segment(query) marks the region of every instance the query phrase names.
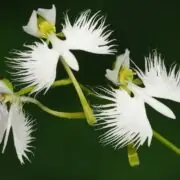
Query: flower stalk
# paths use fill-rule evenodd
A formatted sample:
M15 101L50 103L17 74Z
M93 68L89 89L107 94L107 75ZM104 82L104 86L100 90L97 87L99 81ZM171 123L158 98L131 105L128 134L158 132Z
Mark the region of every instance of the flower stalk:
M172 143L157 132L154 130L153 131L153 137L160 141L160 142L173 151L177 154L180 155L180 148L179 148Z
M53 110L44 105L37 100L33 98L29 97L26 97L22 96L21 99L24 102L29 103L27 102L32 103L36 105L44 111L52 115L60 118L75 119L84 119L85 117L84 113L82 112L61 112Z
M96 120L93 114L92 110L89 105L83 93L83 91L82 91L80 86L76 79L71 70L65 61L61 56L60 58L62 63L64 67L72 82L76 90L80 100L82 106L84 111L85 116L87 120L88 124L92 125L92 124L96 123Z

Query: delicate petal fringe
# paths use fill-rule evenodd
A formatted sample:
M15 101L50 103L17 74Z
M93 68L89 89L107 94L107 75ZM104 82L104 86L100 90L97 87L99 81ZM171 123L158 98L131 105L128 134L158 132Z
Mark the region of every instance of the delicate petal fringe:
M177 68L177 65L172 65L168 72L166 68L164 62L161 58L162 57L156 53L158 52L156 52L152 54L145 58L145 72L144 72L137 67L136 68L136 72L143 82L145 86L144 91L148 94L154 97L162 98L172 100L178 102L180 102L180 68Z
M152 130L147 117L145 109L144 102L141 98L137 96L131 97L127 94L127 92L122 90L108 89L103 89L101 90L107 94L103 95L98 93L101 98L112 101L111 103L103 105L98 105L94 106L94 113L97 120L97 126L101 128L98 129L108 129L101 137L100 141L105 145L109 144L116 148L121 148L129 144L133 143L138 148L139 146L144 144L147 139L149 147L151 142L152 136Z
M31 150L32 146L30 144L34 139L35 138L31 135L33 131L33 121L28 118L30 117L26 117L22 111L18 104L15 103L11 105L9 113L8 121L8 125L6 130L5 141L4 139L3 153L8 142L7 141L9 136L10 128L12 127L14 142L15 147L18 158L20 160L21 164L24 164L24 161L23 157L29 160L29 159L26 153L28 152L32 152Z
M82 12L78 18L76 20L73 25L70 22L69 18L67 14L65 14L65 23L63 26L63 33L65 34L66 38L67 47L69 47L69 49L77 49L86 51L98 54L114 54L116 51L115 46L117 45L111 44L110 46L110 43L114 41L114 39L110 40L109 38L113 31L107 30L108 25L105 25L105 19L104 17L99 15L99 12L96 13L91 17L90 18L91 10L87 10L83 12Z
M59 57L59 53L58 53L52 49L49 49L46 43L42 41L42 43L36 42L32 45L24 45L24 46L29 49L25 51L17 51L13 52L13 54L18 56L13 58L7 58L9 59L8 63L12 68L12 69L16 70L15 72L11 72L16 81L20 82L22 84L26 84L29 86L35 86L34 91L33 89L32 93L36 92L40 92L41 90L45 89L45 93L48 90L53 83L56 77L56 69Z

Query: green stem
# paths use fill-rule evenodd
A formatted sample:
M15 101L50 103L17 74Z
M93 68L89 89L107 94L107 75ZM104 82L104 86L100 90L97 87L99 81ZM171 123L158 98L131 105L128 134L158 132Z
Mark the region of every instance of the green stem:
M53 83L51 87L54 87L67 85L72 83L72 81L68 78L66 79L58 80ZM15 95L20 96L20 95L24 95L29 93L36 87L34 86L30 86L32 87L28 87L20 90L21 91L15 92Z
M76 90L80 100L82 106L86 117L87 121L90 125L94 124L96 121L96 120L93 114L92 110L89 105L82 91L78 82L72 72L68 65L67 65L65 61L61 56L60 58L62 63L64 67L67 72L67 73L72 81L73 84Z
M70 78L65 78L67 79L58 80L53 83L51 87L54 88L59 86L63 86L67 85L72 84L72 82Z
M85 117L84 113L82 112L61 112L53 110L47 107L41 103L37 100L33 98L29 97L22 96L21 99L22 101L27 103L29 102L35 104L41 108L41 109L50 114L56 116L60 118L75 119L84 119Z
M153 130L153 136L163 144L176 153L180 155L180 149L172 143L162 136L157 132Z
M70 78L65 78L67 79L58 80L53 83L51 87L52 88L58 87L59 86L63 86L67 85L72 84L72 82ZM23 95L30 93L35 87L36 86L30 86L32 87L28 87L20 90L20 91L14 93L18 96ZM80 87L81 87L83 91L87 93L87 95L89 95L99 98L99 97L86 87L81 84L80 83Z

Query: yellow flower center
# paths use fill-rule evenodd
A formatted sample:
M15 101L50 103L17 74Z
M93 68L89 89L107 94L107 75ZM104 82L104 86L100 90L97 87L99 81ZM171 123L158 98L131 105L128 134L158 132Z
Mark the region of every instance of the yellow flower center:
M120 70L119 76L120 84L124 86L127 86L128 85L128 81L133 81L134 77L134 75L137 73L133 72L133 70L126 67L122 67Z
M42 17L40 16L38 16L38 28L40 33L43 38L47 38L48 34L53 33L57 32L56 31L56 28L54 24L52 22L48 21Z
M140 80L142 79L136 78L134 78L134 74L135 76L136 74L133 70L128 68L124 66L120 69L119 75L120 87L118 88L123 89L129 94L130 96L132 92L129 90L127 86L128 86L128 82L131 82L137 85L141 85L144 83Z

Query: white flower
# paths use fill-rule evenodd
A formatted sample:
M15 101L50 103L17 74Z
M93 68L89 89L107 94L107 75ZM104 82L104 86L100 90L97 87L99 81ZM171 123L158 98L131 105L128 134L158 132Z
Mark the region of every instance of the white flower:
M8 109L7 105L2 101L0 103L0 142L1 144L4 138L2 153L3 152L4 153L7 143L9 136L10 131L12 127L12 129L14 144L19 161L20 159L21 164L24 164L24 161L23 157L29 160L26 153L31 152L30 148L31 148L30 144L33 139L34 139L31 135L33 126L31 120L26 116L22 110L21 103L16 100L12 100L9 110ZM7 87L1 80L0 82L0 92L1 100L8 95L9 96L13 98L13 92L9 89ZM4 90L7 89L7 91Z
M34 9L29 20L28 24L25 26L23 26L23 30L27 33L34 36L39 37L43 37L47 35L46 33L52 32L55 31L56 15L56 8L53 4L51 9L45 9L39 8L36 12ZM38 22L38 15L40 15L43 20L41 18L41 22Z
M141 71L135 64L135 68L130 70L130 65L129 52L127 49L125 53L117 57L117 58L114 70L107 70L106 77L117 85L120 85L118 89L114 88L107 89L105 88L101 88L105 94L96 93L102 98L112 102L105 105L96 105L94 111L99 125L102 125L101 129L109 129L102 135L101 142L105 144L111 144L116 148L120 148L132 143L137 147L144 144L147 139L148 141L148 146L150 146L153 134L152 129L146 114L145 103L149 104L153 108L157 111L166 116L173 119L177 118L169 108L159 101L153 97L162 98L180 102L180 69L176 70L176 65L172 66L172 67L168 72L161 57L155 53L147 58L145 58L145 72ZM134 73L133 70L134 70L143 83L145 87L144 88L137 85L132 73Z
M40 42L35 42L34 45L24 45L29 49L25 51L16 51L13 53L19 56L14 58L8 58L12 61L9 61L13 69L18 70L14 73L12 73L16 79L20 82L28 85L29 86L35 86L34 92L38 92L44 89L47 91L53 83L56 77L56 70L59 57L62 57L70 67L74 70L79 71L79 65L76 58L70 50L73 49L77 49L100 54L113 54L116 50L112 48L116 45L107 45L113 41L108 39L112 31L105 31L106 27L104 18L102 17L97 13L90 18L90 10L81 13L79 18L75 22L73 26L72 26L67 15L65 15L65 24L63 30L66 40L62 40L58 38L55 34L49 34L48 37L52 45L51 50L48 46L44 41Z

